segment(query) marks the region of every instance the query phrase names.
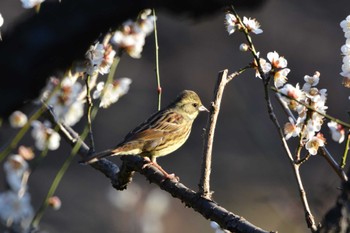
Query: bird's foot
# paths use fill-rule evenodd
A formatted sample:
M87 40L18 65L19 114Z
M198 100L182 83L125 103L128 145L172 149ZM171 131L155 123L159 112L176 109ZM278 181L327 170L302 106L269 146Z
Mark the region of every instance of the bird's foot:
M178 183L180 179L173 173L171 174L167 173L158 163L152 161L147 157L145 157L145 159L150 162L144 164L142 168L142 169L148 166L152 165L156 167L165 177L162 181L167 180L165 179L173 180L175 179Z

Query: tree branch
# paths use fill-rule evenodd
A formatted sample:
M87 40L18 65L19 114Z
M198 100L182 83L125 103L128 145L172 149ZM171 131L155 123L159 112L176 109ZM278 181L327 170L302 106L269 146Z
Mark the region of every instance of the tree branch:
M214 99L211 103L210 113L208 117L204 140L204 148L202 164L201 171L201 176L199 186L199 193L204 197L211 200L212 194L210 190L210 176L211 170L212 150L215 130L216 124L220 109L221 101L224 89L226 85L229 80L227 79L228 69L222 71L218 73L218 78L214 92Z
M112 186L119 190L125 189L127 185L131 180L134 170L145 176L151 183L155 183L161 188L180 200L187 206L198 212L204 217L218 223L223 228L238 233L265 233L270 232L257 227L252 224L243 218L231 212L220 206L215 202L204 197L192 190L188 188L183 184L177 181L177 179L165 179L163 173L145 159L141 157L128 155L121 157L123 164L121 169L113 163L105 159L102 159L95 163L91 164L91 166L98 170L111 180ZM72 147L81 144L78 152L83 157L88 155L90 148L81 140L76 132L70 127L58 121L53 112L49 109L53 122L59 126L59 131L61 135Z

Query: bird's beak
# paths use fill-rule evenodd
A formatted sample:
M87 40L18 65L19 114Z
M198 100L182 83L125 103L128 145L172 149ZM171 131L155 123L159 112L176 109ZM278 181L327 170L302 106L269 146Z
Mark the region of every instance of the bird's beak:
M205 106L201 105L198 109L200 111L205 111L209 112L209 111Z

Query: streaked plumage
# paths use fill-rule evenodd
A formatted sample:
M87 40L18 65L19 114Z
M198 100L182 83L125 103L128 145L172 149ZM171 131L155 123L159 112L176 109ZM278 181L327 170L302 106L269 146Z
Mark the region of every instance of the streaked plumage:
M200 99L194 91L185 90L171 103L168 106L152 115L151 117L126 135L123 141L113 148L96 154L88 158L85 162L92 163L103 157L119 155L138 155L150 158L151 161L155 163L157 157L166 155L171 153L183 145L190 135L192 124L200 111L208 111L202 104Z

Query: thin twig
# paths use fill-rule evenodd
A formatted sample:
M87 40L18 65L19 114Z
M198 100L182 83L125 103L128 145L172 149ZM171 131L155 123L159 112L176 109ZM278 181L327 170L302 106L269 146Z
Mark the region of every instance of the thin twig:
M87 121L89 132L89 139L90 143L91 153L93 153L95 149L94 141L92 129L92 123L91 114L93 105L91 96L90 83L90 75L87 75L86 80L86 98L87 104L86 109L87 107L87 112L86 117L87 115Z
M153 23L154 27L155 45L155 58L156 68L155 67L156 74L157 84L158 102L158 112L161 108L161 104L162 88L160 82L159 62L159 52L158 37L156 19L156 13L154 7L153 10L153 14L154 18Z
M311 230L312 232L316 232L317 230L317 226L315 222L314 217L311 212L308 202L307 196L304 188L300 174L299 167L300 169L300 164L296 163L294 160L289 148L288 143L287 143L283 132L279 122L274 112L270 97L269 90L269 84L268 82L264 82L264 86L265 98L267 105L269 115L271 120L275 126L281 139L284 148L290 160L290 163L293 168L293 171L298 185L300 197L302 202L305 214L305 219L308 226Z
M349 130L346 137L346 141L343 155L341 159L341 168L344 168L346 164L347 156L349 152L350 140L350 132Z
M332 168L341 179L342 181L347 182L348 180L348 178L345 172L344 171L334 159L331 155L329 151L325 148L327 147L322 147L320 148L321 154L327 161L331 166Z
M317 226L315 222L314 217L311 212L308 202L307 196L302 182L299 169L300 167L300 165L293 163L293 170L298 184L300 195L304 209L306 222L307 222L308 228L310 228L312 232L316 232L317 230Z

